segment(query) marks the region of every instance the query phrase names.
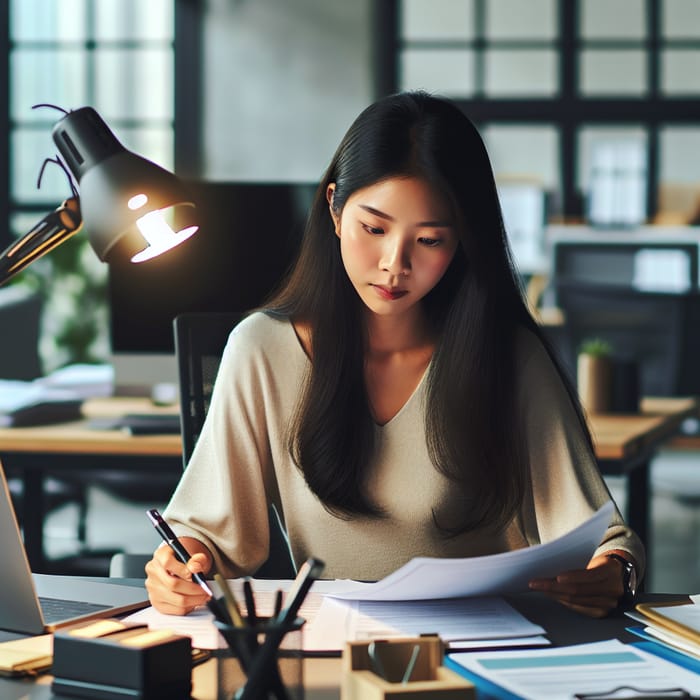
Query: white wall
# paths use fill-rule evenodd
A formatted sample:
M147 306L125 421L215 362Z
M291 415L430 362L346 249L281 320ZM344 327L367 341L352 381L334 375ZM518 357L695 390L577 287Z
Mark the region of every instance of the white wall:
M300 181L317 180L325 169L343 134L354 118L373 98L372 61L371 0L209 0L204 32L203 176L213 180L267 180Z

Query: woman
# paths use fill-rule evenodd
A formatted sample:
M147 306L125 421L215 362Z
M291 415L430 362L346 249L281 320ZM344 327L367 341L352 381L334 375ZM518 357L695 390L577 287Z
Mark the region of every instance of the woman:
M510 257L489 158L477 130L453 103L421 93L406 93L385 98L366 109L350 127L321 182L310 215L300 255L285 285L263 310L250 315L233 331L225 351L207 419L191 460L165 514L192 556L187 566L176 561L168 547L160 547L147 567L147 587L153 606L166 613L184 614L206 600L190 573L217 569L227 578L254 572L268 557L268 505L274 503L285 524L296 563L312 555L325 561L328 578L380 579L415 556L463 557L497 553L551 540L574 528L611 497L597 469L579 404L525 305ZM587 569L531 582L532 586L593 617L608 614L623 594L623 564L631 563L641 578L645 559L642 545L617 513Z

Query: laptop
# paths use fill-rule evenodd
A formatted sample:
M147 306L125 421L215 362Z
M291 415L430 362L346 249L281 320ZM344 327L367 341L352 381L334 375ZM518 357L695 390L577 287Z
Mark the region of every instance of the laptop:
M30 569L3 468L0 463L0 556L2 560L2 580L0 584L0 629L31 634L40 634L86 620L120 615L149 605L147 594L143 586L127 586L70 576L60 576L33 574Z

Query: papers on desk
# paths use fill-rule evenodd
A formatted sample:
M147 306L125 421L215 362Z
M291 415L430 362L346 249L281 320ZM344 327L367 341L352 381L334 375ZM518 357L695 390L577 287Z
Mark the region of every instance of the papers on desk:
M75 420L81 417L82 399L70 391L52 389L48 389L40 384L15 380L0 380L0 427L17 427L47 424Z
M677 650L696 658L700 658L700 606L698 602L699 596L691 596L691 602L645 603L637 605L635 610L625 613L631 618L642 623L644 627L629 629L634 633L644 638L663 643Z
M624 644L616 639L602 642L547 649L506 652L501 651L456 653L446 658L445 665L459 672L467 671L490 681L525 700L573 700L581 696L614 697L695 697L700 691L700 675L636 647ZM636 690L613 692L621 686L629 686ZM663 694L664 690L675 689L675 693ZM686 691L690 695L680 695L679 689Z
M113 369L106 365L85 365L79 364L62 368L46 376L30 381L0 379L0 427L17 427L39 425L76 420L82 417L81 410L83 400L87 398L111 395L113 386Z
M430 601L392 602L342 601L328 597L343 581L316 581L298 614L307 620L302 637L304 651L310 653L339 653L347 641L431 633L437 633L453 648L532 646L548 644L543 628L530 622L501 598L446 599ZM130 616L126 620L144 622L154 629L166 628L192 637L193 646L200 648L222 648L226 646L213 625L211 613L204 607L185 617L164 615L149 607ZM253 580L257 612L263 616L271 614L274 606L275 591L279 588L288 589L291 581ZM240 579L229 582L238 600L243 601Z
M614 504L609 500L590 519L556 540L522 549L488 556L465 558L415 558L393 573L376 583L348 583L347 587L334 594L339 598L357 600L413 600L515 593L528 590L528 582L535 578L553 577L565 571L585 568L599 544L613 516Z

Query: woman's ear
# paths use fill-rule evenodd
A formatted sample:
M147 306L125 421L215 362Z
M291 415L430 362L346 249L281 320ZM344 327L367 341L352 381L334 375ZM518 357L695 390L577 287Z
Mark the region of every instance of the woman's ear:
M335 183L330 183L327 188L326 193L326 198L328 202L330 214L333 221L334 222L335 232L338 237L340 236L340 218L335 210L333 202L334 198L335 188Z

